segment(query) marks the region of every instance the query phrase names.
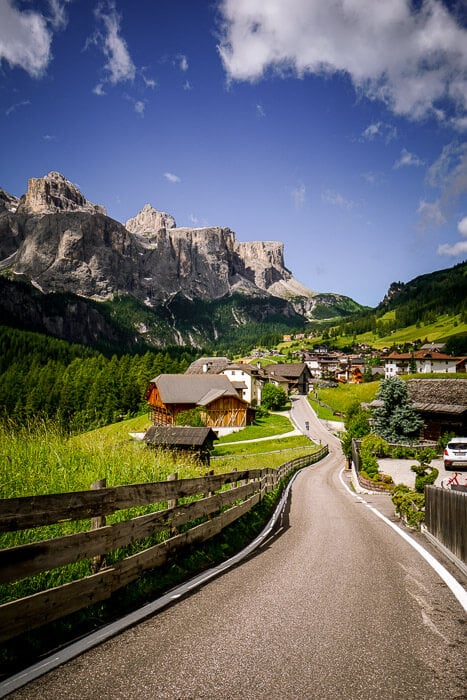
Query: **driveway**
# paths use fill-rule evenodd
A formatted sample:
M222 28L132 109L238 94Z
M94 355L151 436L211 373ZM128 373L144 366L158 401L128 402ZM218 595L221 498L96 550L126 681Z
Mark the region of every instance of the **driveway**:
M386 458L378 460L380 471L391 476L395 484L402 483L414 489L415 483L416 473L411 470L412 465L418 464L417 459L399 459ZM435 486L441 486L441 481L447 476L452 476L454 472L452 471L447 472L444 468L443 459L439 458L431 461L430 466L437 468L439 470L439 474L435 482Z

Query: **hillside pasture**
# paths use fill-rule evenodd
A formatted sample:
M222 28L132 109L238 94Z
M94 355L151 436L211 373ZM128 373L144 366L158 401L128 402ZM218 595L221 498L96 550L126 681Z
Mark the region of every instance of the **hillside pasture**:
M335 413L345 415L353 403L365 403L370 402L374 399L379 388L379 381L360 384L341 384L336 387L328 388L318 388L318 398L324 403L331 407Z

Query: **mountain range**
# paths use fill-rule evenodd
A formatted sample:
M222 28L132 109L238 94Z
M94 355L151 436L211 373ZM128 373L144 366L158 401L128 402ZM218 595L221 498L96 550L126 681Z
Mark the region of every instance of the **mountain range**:
M134 217L122 224L108 216L104 207L89 202L75 185L58 172L50 172L46 177L29 179L27 193L19 199L0 189L0 323L43 332L72 341L96 345L158 347L177 344L204 347L229 339L233 332L244 336L303 327L309 320L345 318L362 310L361 305L343 295L318 293L302 285L284 265L284 245L277 241L240 242L228 227L178 228L173 216L148 204Z

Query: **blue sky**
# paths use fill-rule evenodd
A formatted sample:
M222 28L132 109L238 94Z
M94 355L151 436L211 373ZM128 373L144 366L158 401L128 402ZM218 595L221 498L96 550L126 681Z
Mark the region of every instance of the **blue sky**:
M174 216L178 226L227 226L242 240L281 240L285 245L285 264L302 283L316 291L342 293L372 307L380 302L392 281L408 281L419 275L451 266L467 258L467 0L255 0L42 0L0 0L0 187L18 197L26 191L28 178L59 171L80 188L86 199L105 206L109 215L124 223L147 203Z

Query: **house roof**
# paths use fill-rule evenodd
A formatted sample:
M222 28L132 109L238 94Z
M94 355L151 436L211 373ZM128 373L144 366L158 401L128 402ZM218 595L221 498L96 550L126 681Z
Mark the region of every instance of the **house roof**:
M230 370L235 371L241 371L251 376L263 376L264 374L263 370L255 364L243 363L230 363L220 371L226 371Z
M186 374L162 374L150 381L157 387L163 404L172 404L207 405L216 399L222 396L230 396L242 401L239 396L233 385L225 375L199 374L188 375Z
M218 437L211 428L207 427L169 426L155 426L149 428L145 435L144 440L147 444L155 445L168 446L201 447L208 441L212 441Z
M430 359L435 360L449 360L456 362L463 358L461 358L452 356L445 353L439 352L436 350L419 350L414 352L400 353L394 352L387 355L386 360L411 360L412 358L416 360Z
M460 413L467 411L467 379L452 379L410 379L408 382L408 394L418 410L423 411L437 412Z
M225 357L201 357L190 364L185 373L186 374L216 374L222 371L230 362L229 358Z
M428 413L434 413L455 414L460 415L467 412L467 379L455 379L448 378L444 379L410 379L407 383L409 397L418 411ZM376 399L369 404L367 404L369 408L375 408L383 405L383 401Z
M308 366L304 363L292 363L288 364L278 364L268 365L264 368L265 372L268 376L273 376L276 378L282 377L286 379L296 379L301 376L304 371L309 371Z

